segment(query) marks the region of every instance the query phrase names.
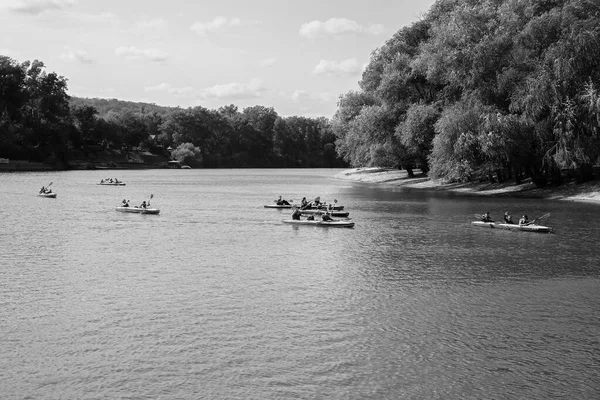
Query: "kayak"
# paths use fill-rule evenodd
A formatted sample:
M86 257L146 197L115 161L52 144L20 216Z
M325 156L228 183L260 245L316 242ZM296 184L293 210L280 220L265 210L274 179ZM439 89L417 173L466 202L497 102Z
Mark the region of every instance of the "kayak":
M324 204L324 203L317 206L313 205L310 205L306 208L308 209L325 210L329 209L329 204ZM332 205L331 209L333 210L340 211L344 209L344 206L342 205Z
M97 183L97 185L101 185L116 186L125 186L126 184L122 182L114 183L115 182L111 183L107 183L106 182L102 183Z
M291 209L293 206L291 204L287 205L283 205L272 204L268 205L264 205L264 208L268 208L283 209Z
M152 214L159 214L160 210L159 209L151 208L144 208L135 206L133 207L123 207L119 206L115 208L116 211L128 213Z
M282 222L286 224L301 225L309 225L325 227L346 227L351 228L356 224L351 221L347 221L335 220L331 221L309 220L294 220L290 219L288 220L282 220Z
M39 193L38 196L41 197L51 198L55 198L57 197L57 193Z
M534 224L526 225L511 224L491 222L473 221L472 225L476 226L494 228L504 229L509 230L524 231L531 232L548 233L552 232L553 228L551 227Z
M321 215L325 213L327 211L323 210L308 209L304 210L300 210L301 214L304 215ZM333 210L335 211L329 211L330 215L333 217L348 217L349 213L350 212L344 211L337 211Z

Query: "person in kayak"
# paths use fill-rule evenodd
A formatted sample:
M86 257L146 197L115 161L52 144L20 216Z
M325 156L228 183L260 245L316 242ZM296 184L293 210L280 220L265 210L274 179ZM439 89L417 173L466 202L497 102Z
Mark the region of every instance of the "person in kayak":
M519 225L525 225L529 224L529 221L527 215L523 215L519 221Z
M511 216L508 212L505 212L504 216L504 220L506 224L514 224L514 223Z
M301 218L300 219L301 214L300 209L296 207L293 212L292 215L292 219L295 220L300 220Z
M126 199L123 199L122 204L121 206L124 207L129 207L129 204Z
M489 212L487 212L482 215L481 220L483 222L494 222L494 220L492 220Z
M142 201L144 202L140 205L140 207L145 209L147 206L146 201Z
M306 197L303 197L301 203L300 207L301 209L305 209L309 207L309 204L307 200L306 201Z
M328 222L333 220L330 215L329 212L326 212L326 213L322 215L322 221Z
M282 196L279 196L279 198L276 202L277 205L290 205L290 204L287 200L283 199L282 200Z

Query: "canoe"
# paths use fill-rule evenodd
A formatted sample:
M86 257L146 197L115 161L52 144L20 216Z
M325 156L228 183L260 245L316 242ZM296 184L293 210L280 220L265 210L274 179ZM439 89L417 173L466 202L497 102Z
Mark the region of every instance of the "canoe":
M127 184L122 182L114 183L108 183L104 182L106 183L97 183L97 185L101 185L114 186L124 186Z
M500 229L510 230L531 232L546 233L552 232L553 228L551 227L534 224L526 225L511 224L491 222L473 221L472 225L476 226L493 228Z
M151 208L143 208L135 206L133 207L121 207L119 206L114 209L119 212L131 213L150 214L159 214L160 210L159 209Z
M302 210L300 211L302 215L321 215L325 213L327 211L323 210L320 210L308 209L306 210ZM333 217L348 217L349 213L350 212L344 211L339 211L333 210L335 211L329 211L330 215Z
M264 205L264 208L268 208L285 209L290 209L293 207L290 203L290 205L283 205L272 204L268 205Z
M331 221L309 220L294 220L290 219L288 220L282 220L282 222L286 224L299 225L310 225L324 227L346 227L351 228L356 224L351 221L347 221L335 220Z
M39 193L38 196L41 197L51 198L55 198L57 197L57 193L53 193L55 192L51 193Z

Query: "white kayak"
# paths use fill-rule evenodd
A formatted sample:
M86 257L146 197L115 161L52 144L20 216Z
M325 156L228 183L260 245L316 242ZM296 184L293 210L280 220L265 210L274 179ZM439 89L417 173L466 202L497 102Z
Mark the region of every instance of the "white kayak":
M344 209L344 205L335 205L323 203L322 203L318 205L311 204L306 208L308 209L323 210L327 210L329 209L333 210L340 211Z
M134 206L132 207L124 207L118 206L114 209L119 212L131 213L150 214L159 214L160 210L159 209L151 208L146 208Z
M51 192L53 193L38 193L38 196L41 197L51 198L55 198L57 197L57 193Z
M290 204L285 205L271 204L269 205L264 205L264 208L269 208L284 209L288 209L292 208L292 205Z
M472 225L476 226L493 228L511 230L532 232L547 233L552 232L553 228L546 226L534 224L525 225L501 223L493 222L473 221Z
M320 215L325 214L326 210L310 209L306 209L304 210L300 210L301 214L304 215ZM345 211L340 211L334 210L329 212L332 217L347 217L349 216L349 212Z
M124 186L127 184L123 182L116 182L118 183L112 182L114 183L106 182L100 182L102 183L97 183L97 185L118 186Z
M351 228L356 224L351 221L331 220L333 221L323 221L315 219L316 220L296 220L290 219L288 220L282 220L282 222L286 224L299 225L309 225L325 227L346 227Z

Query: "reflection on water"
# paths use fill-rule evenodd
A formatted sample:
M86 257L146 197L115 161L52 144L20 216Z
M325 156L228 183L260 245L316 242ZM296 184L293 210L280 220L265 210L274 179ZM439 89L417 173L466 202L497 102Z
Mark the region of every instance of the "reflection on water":
M306 398L374 399L391 398L597 398L600 393L597 363L600 298L597 243L600 238L597 206L530 200L492 199L429 193L340 181L330 178L338 171L302 170L119 171L127 187L95 186L106 172L25 173L0 175L3 227L0 233L0 318L3 322L0 351L0 387L7 398L226 398L231 399ZM298 201L305 196L340 201L357 224L354 229L327 229L281 225L290 212L262 208L280 195ZM533 216L551 212L555 235L502 231L472 227L469 220L487 210L498 219L505 211ZM135 204L147 198L154 193L153 205L162 210L158 216L115 213L113 209L124 197ZM33 195L42 184L53 180L58 199L42 199Z

